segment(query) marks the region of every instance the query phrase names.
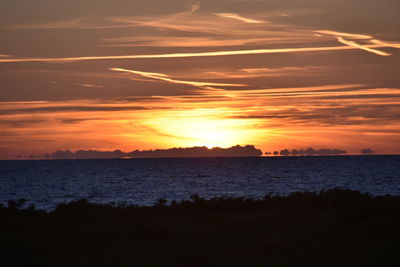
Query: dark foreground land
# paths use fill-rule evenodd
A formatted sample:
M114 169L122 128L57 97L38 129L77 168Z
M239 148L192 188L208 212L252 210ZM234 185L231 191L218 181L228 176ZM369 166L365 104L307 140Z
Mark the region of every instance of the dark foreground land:
M219 199L203 200L194 195L191 200L166 206L162 200L152 207L120 207L90 204L83 200L59 205L55 211L49 213L20 207L18 203L11 202L6 206L0 207L0 266L400 266L400 197L373 197L353 191L334 190L318 194L306 193L296 193L286 197L266 197L262 200L236 199Z

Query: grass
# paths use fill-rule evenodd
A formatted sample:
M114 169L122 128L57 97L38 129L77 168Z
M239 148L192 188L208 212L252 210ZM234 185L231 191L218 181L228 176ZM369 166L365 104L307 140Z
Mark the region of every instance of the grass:
M238 198L215 198L206 200L194 195L191 200L165 205L165 201L161 200L152 207L119 206L92 204L82 200L60 205L52 212L38 211L33 207L23 208L23 202L11 202L0 207L0 266L400 266L400 197L387 196L377 197L346 190L332 190L319 193L295 193L285 197L267 196L261 200Z

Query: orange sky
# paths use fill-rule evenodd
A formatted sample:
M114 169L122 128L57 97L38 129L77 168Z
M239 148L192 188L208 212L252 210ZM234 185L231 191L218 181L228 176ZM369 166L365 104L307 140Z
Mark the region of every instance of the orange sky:
M399 2L388 0L311 1L299 0L295 6L292 1L253 0L205 0L196 2L172 0L130 1L126 0L110 1L103 0L71 1L41 0L2 1L0 5L0 33L4 41L0 42L0 159L14 158L18 155L41 154L61 149L129 150L195 146L225 146L252 144L265 151L310 147L346 149L352 154L369 147L381 153L400 153L400 34L397 30Z

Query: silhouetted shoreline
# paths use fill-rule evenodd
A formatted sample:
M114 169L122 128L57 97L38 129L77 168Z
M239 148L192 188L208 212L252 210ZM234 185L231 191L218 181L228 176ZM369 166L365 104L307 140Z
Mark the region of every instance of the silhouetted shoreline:
M375 197L350 190L332 190L319 193L294 193L286 197L266 196L261 200L238 198L214 198L207 201L194 194L189 201L167 203L161 199L153 207L145 207L91 204L84 200L59 205L54 211L48 212L22 207L23 202L9 202L7 206L0 206L0 236L1 266L398 266L400 261L398 257L400 234L400 196L385 196Z
M145 150L137 150L129 152L124 152L120 150L108 151L86 150L78 150L74 152L67 150L61 150L45 155L44 158L51 159L93 159L116 158L179 158L202 157L258 157L263 155L263 152L252 145L243 146L237 145L229 148L222 148L218 147L210 148L204 146L200 147L175 148L167 149Z
M216 147L210 148L204 146L184 147L164 149L144 150L136 150L129 152L125 152L118 149L111 151L91 150L80 150L72 151L69 149L59 150L41 155L17 156L17 159L107 159L130 158L193 158L216 157L249 157L274 156L329 156L348 155L348 151L335 148L334 149L326 148L315 149L311 147L304 149L285 149L278 151L268 152L264 152L253 145L237 145L227 148ZM355 155L371 155L377 153L369 148L361 150L360 154L352 154Z

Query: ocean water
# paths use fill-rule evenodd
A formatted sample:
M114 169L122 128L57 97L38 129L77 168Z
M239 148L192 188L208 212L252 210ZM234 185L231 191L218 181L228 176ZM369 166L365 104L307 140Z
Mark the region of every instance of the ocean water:
M298 191L316 192L335 188L350 189L377 195L400 195L400 156L332 156L330 157L280 157L246 158L192 158L170 159L116 159L98 160L0 161L0 203L25 198L29 200L28 204L35 204L37 208L51 210L59 203L63 203L83 198L95 203L122 203L138 205L152 205L160 198L171 200L185 200L195 193L205 198L218 197L243 197L260 198L268 194L285 195Z

